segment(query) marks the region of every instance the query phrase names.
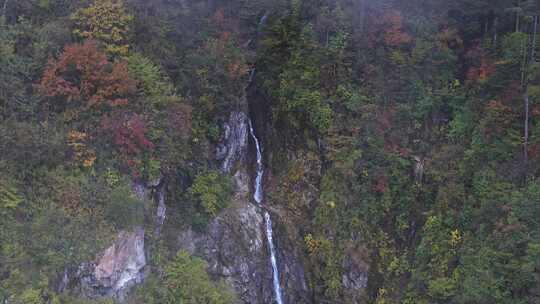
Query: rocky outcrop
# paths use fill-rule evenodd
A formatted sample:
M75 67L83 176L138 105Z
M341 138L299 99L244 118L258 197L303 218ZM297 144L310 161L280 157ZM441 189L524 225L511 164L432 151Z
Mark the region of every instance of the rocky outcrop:
M202 256L209 264L208 271L215 277L223 278L235 287L243 303L271 303L272 294L271 281L271 270L267 264L268 259L263 241L263 235L260 229L263 220L253 205L245 208L232 209L212 222L207 233L199 234L191 230L185 231L179 237L181 247L195 255Z
M249 178L245 172L239 171L235 174L236 186L236 194L233 206L226 210L212 221L204 233L198 233L192 230L188 230L181 232L178 238L180 247L193 254L204 258L209 265L208 271L215 277L223 278L234 286L243 303L272 303L272 271L270 267L262 228L264 221L260 211L256 206L250 203L248 199L249 187Z
M224 124L220 143L216 152L216 158L222 162L222 171L233 175L235 194L231 206L225 210L210 222L205 232L196 232L190 229L180 232L178 238L179 246L192 254L201 257L207 261L209 274L217 278L223 278L234 286L242 302L255 304L260 303L272 303L273 292L272 287L272 271L270 266L263 232L264 220L258 207L250 202L250 179L245 165L248 139L247 115L242 112L233 112Z
M369 267L368 263L369 259L367 249L361 246L349 246L346 251L346 254L342 266L346 271L342 277L342 282L344 289L346 299L351 303L365 303L365 293L367 288Z
M144 183L143 183L139 181L135 181L134 183L133 181L132 189L134 193L139 200L145 200L147 195L147 189Z
M265 222L263 216L264 211L252 199L250 195L254 190L247 171L246 157L248 140L248 118L243 112L233 112L223 127L224 133L220 144L216 152L217 159L222 161L222 172L233 174L233 178L235 186L235 194L233 206L226 210L211 222L206 233L196 233L190 230L181 233L179 239L181 247L195 255L202 256L209 264L209 270L214 276L224 278L235 287L243 303L274 303L273 271L270 258L268 245L265 235ZM308 297L309 293L305 277L303 264L297 250L281 250L279 241L276 246L278 250L278 267L280 274L280 280L284 291L283 298L286 303L310 303Z
M165 202L165 189L164 185L158 188L156 195L156 199L158 204L156 212L156 223L155 234L158 235L160 234L162 228L165 221L166 215L166 210L167 210Z
M268 209L273 217L275 226L274 230L275 234L274 240L278 256L279 271L281 275L281 279L284 303L294 303L298 304L317 303L312 301L310 289L308 285L309 280L305 270L306 261L304 255L304 241L302 235L303 227L300 220L292 215L274 206Z
M234 164L245 159L245 153L247 146L248 124L247 115L243 112L232 112L228 120L223 125L223 133L216 152L216 158L222 161L222 171L228 173L233 169Z
M282 278L283 297L285 303L291 303L302 304L313 303L310 298L310 294L308 286L303 262L301 258L301 253L298 252L298 249L302 248L297 241L295 248L287 246L278 248L280 261L279 265Z
M415 162L414 169L414 171L415 181L421 185L423 177L425 168L425 159L422 157L418 156L414 156L413 158Z
M145 200L149 198L150 190L154 189L153 199L157 204L156 212L155 217L155 227L154 234L159 235L160 233L166 218L166 211L167 209L165 201L166 184L165 179L162 175L160 177L154 180L149 182L148 185L145 184L140 181L134 181L132 186L132 190L139 200Z
M81 291L83 296L94 299L105 297L113 297L122 302L130 289L136 284L141 283L144 277L144 269L146 265L146 258L144 248L144 237L145 233L143 228L137 228L131 232L124 231L120 232L115 242L103 252L97 262L81 265L78 275L80 279Z

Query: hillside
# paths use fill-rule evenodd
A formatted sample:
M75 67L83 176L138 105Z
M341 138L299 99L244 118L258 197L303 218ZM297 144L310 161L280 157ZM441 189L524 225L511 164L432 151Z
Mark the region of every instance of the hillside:
M284 303L523 304L540 303L540 149L540 3L531 0L89 0L0 0L0 304L179 304Z

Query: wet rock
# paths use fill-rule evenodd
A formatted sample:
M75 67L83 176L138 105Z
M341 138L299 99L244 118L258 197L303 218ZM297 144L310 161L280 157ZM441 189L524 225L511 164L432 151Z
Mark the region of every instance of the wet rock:
M58 287L57 290L58 293L63 293L67 289L69 282L70 284L70 279L69 275L68 270L69 269L65 268L63 273Z
M413 158L415 162L414 169L415 181L418 183L422 183L425 167L425 159L419 156L414 156Z
M179 247L207 261L209 274L217 278L223 278L234 286L242 303L259 304L274 303L274 293L272 277L273 272L270 261L264 229L263 209L253 203L250 194L252 190L252 182L246 168L246 158L248 139L248 117L242 112L233 112L223 126L223 133L216 152L216 158L222 161L222 172L232 174L235 187L235 193L232 205L211 221L205 232L197 232L190 229L179 232L178 239ZM307 294L308 289L304 275L304 270L298 254L287 251L279 253L279 263L284 262L279 266L283 271L282 278L287 278L281 283L303 291L292 296L285 294L283 298L292 300L284 303L309 303L308 300L296 302L292 299L298 299Z
M144 278L144 268L146 265L146 259L144 249L144 228L137 228L132 232L124 231L120 232L115 242L103 252L96 263L86 264L81 266L78 275L80 279L82 294L88 298L95 299L105 297L114 297L120 301L124 300L127 294L134 285L141 283Z
M230 173L235 163L244 159L247 146L247 137L248 133L247 122L247 115L243 112L232 112L228 120L223 125L223 130L224 130L216 151L216 158L222 161L222 171L226 173Z
M164 187L160 187L156 195L157 203L158 201L158 206L156 212L156 226L155 231L156 235L160 235L161 229L165 221L166 215L165 193L165 191Z
M263 224L263 218L256 206L249 204L238 206L230 208L213 220L205 233L198 233L190 229L180 233L178 240L181 248L187 250L192 254L204 258L209 265L208 272L215 277L223 278L233 285L243 303L271 303L272 294L271 279L271 270L264 242L264 236L261 228Z
M165 193L166 189L165 180L163 176L161 176L154 180L149 182L148 185L140 181L134 181L132 185L132 189L136 196L140 200L144 200L148 199L150 195L151 189L155 189L155 194L154 192L153 198L157 205L155 217L155 234L158 235L160 234L162 227L165 221L166 215Z
M232 174L235 187L233 202L230 207L225 210L210 222L205 232L198 232L188 229L180 232L178 236L179 247L191 253L204 259L208 264L208 271L214 277L224 279L234 286L242 303L272 303L272 271L270 267L263 231L264 220L259 208L250 202L249 196L251 185L245 164L248 140L248 122L246 114L242 112L233 112L223 126L223 132L216 153L216 159L221 161L221 172Z
M147 195L147 191L146 187L143 183L139 181L135 181L132 185L132 189L136 196L139 200L145 200Z
M303 240L301 231L302 225L300 221L292 216L288 216L287 212L283 212L278 208L270 208L269 210L274 220L274 241L278 255L278 263L284 303L292 303L301 304L314 303L311 298L311 293L307 282L309 281L305 269L305 262L303 254Z
M235 195L237 199L241 199L246 197L249 193L250 189L249 180L249 175L243 170L238 170L233 177L234 184L235 188Z
M346 251L346 255L342 266L346 271L341 278L345 293L345 298L351 303L364 303L365 292L367 287L368 279L369 264L368 263L369 259L367 251L363 246L350 246Z
M307 282L303 264L299 254L294 248L289 251L281 250L280 254L281 260L280 262L282 278L281 280L284 292L284 297L285 303L312 303L309 298L309 289L306 282Z

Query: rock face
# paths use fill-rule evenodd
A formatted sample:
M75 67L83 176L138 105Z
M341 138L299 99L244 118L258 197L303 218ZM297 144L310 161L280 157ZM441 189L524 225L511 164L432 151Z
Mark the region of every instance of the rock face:
M414 156L413 158L415 162L414 170L415 180L418 183L422 183L425 167L425 159L419 156Z
M146 198L147 192L146 186L141 182L139 181L135 181L132 186L132 189L134 193L138 199L143 200Z
M231 172L235 163L245 159L245 153L247 146L248 122L246 114L243 112L232 112L228 120L224 123L223 127L224 131L216 152L216 157L218 160L222 160L222 171L227 173Z
M347 258L344 263L344 268L348 270L342 277L342 283L345 291L346 297L351 303L363 303L363 296L364 296L368 281L368 273L367 269L362 269L357 266L359 265L352 264L350 259Z
M180 247L187 250L192 254L203 257L209 264L208 272L215 277L223 278L233 285L243 303L272 303L271 267L268 262L267 251L264 242L264 236L261 229L263 218L254 205L247 205L243 206L237 206L229 209L212 221L207 232L203 234L188 230L181 233L179 237Z
M368 280L369 264L368 265L369 257L368 250L362 246L349 246L345 252L346 253L345 258L343 261L343 269L347 269L346 270L342 277L342 282L346 297L350 303L366 303L364 298L367 287Z
M141 283L144 277L144 268L146 265L146 259L144 249L144 229L140 228L136 228L133 232L124 231L120 232L115 243L105 250L97 262L93 264L88 264L81 266L79 273L82 294L87 297L94 299L104 297L113 297L123 301L130 288L136 284Z
M155 189L155 192L153 196L153 200L157 203L155 218L155 227L154 234L159 235L166 218L166 212L167 208L165 202L166 183L162 175L158 178L148 183L148 186L143 183L139 181L134 181L132 186L132 190L139 200L144 200L148 199L149 195L150 189Z
M165 202L165 191L164 186L162 186L157 190L156 199L158 203L158 204L156 212L156 222L155 235L159 235L161 231L161 229L165 221L166 215L166 210L167 210Z
M245 163L248 139L247 118L246 114L242 112L233 112L223 127L224 132L216 152L216 158L222 161L222 171L233 175L235 193L232 206L226 209L211 222L204 233L200 233L190 230L180 232L178 239L180 247L206 260L209 266L208 271L212 276L225 279L234 287L243 303L272 303L273 292L272 285L272 273L267 252L263 230L264 220L260 211L257 206L251 203L250 196L250 178L245 167Z
M251 197L253 183L247 171L248 121L247 115L242 112L233 112L223 127L224 132L216 152L216 158L222 161L222 171L233 175L235 187L235 195L233 205L213 220L205 233L197 233L191 230L181 232L179 238L180 247L187 250L192 254L203 257L209 263L209 271L213 276L224 278L234 286L242 302L253 304L274 303L273 272L269 256L269 250L265 235L263 212ZM310 303L303 265L298 252L281 247L278 240L276 244L278 264L281 276L280 280L284 292L283 297L286 303Z
M310 293L307 285L307 281L303 263L301 258L301 254L298 250L298 240L296 240L295 245L291 244L288 246L284 246L278 247L279 251L279 266L282 277L281 279L283 291L283 298L285 303L292 303L301 304L314 303L310 298ZM276 240L283 242L283 236L276 234Z

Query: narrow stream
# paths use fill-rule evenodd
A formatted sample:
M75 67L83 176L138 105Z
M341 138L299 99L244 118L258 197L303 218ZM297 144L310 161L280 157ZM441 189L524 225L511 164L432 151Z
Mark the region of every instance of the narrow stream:
M283 304L281 287L279 279L279 273L275 251L273 240L273 236L272 223L270 215L267 211L264 211L265 225L265 231L269 249L273 274L273 283L276 301L279 304ZM250 133L256 145L257 155L257 173L255 183L255 188L254 199L260 206L263 200L263 196L262 181L264 173L264 169L262 161L262 153L261 146L258 139L255 134L251 120L249 121Z

